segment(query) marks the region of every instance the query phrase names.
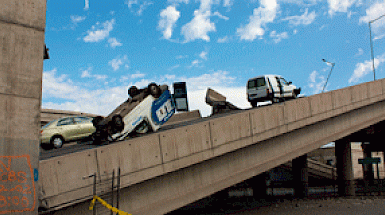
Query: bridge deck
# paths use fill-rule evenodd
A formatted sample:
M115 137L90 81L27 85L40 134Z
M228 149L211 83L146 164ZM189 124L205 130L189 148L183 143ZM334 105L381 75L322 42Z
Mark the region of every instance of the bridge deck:
M92 180L82 178L96 172L99 176L121 167L122 179L121 209L134 214L163 214L266 171L328 143L339 139L378 122L385 120L385 79L374 81L325 93L260 108L242 111L192 124L173 128L130 140L52 158L40 161L40 177L41 198L48 207L62 207L89 199L92 194ZM63 208L58 214L92 214L87 211L88 201L72 207Z

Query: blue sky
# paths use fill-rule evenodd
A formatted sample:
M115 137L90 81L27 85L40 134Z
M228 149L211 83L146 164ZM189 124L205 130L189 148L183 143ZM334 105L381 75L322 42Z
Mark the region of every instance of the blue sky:
M248 79L263 74L278 74L302 88L302 93L306 96L320 93L332 65L322 62L324 58L335 65L326 90L333 90L373 80L368 22L385 14L385 0L372 1L356 0L199 0L119 0L111 1L89 0L69 0L61 2L47 0L45 43L50 50L50 59L44 61L42 107L46 108L79 111L103 115L108 115L114 108L127 99L127 89L131 86L145 87L151 82L170 85L174 82L185 81L187 85L190 110L200 109L202 116L210 115L211 107L205 104L205 90L209 87L225 95L230 102L242 108L251 107L247 101L245 85ZM385 46L385 17L372 23L372 31L377 79L384 78Z

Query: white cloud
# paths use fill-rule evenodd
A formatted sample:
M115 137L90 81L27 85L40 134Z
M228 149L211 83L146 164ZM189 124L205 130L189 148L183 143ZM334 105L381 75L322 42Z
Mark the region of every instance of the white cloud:
M180 12L176 10L175 6L170 6L165 9L161 11L160 16L161 17L159 21L158 28L159 29L161 30L163 34L163 38L168 39L170 39L171 38L173 29L175 26L176 21L178 20L180 16Z
M316 14L315 11L311 12L309 15L308 10L308 9L307 7L303 15L297 16L290 16L283 19L284 20L288 20L290 25L296 26L301 25L308 25L312 23L315 19L316 18Z
M227 36L220 38L216 41L219 43L225 43L229 42L230 38Z
M309 76L309 80L308 87L313 90L312 94L317 94L321 92L326 81L324 76L320 75L319 75L317 71L313 71Z
M121 44L119 41L118 42L116 38L110 38L109 37L108 42L110 45L110 47L114 48L118 46L122 46L122 42Z
M88 10L89 8L89 0L85 0L85 5L84 10Z
M284 32L277 34L276 31L272 31L270 34L270 36L273 40L275 43L279 43L282 39L287 39L288 37L288 36L287 32Z
M176 56L176 59L179 59L188 58L188 55L180 55Z
M205 51L202 51L199 55L201 59L207 60L207 54L209 54Z
M175 65L169 68L168 70L171 70L169 71L176 69L180 67L180 65L178 64L176 65Z
M185 24L182 28L181 33L185 38L185 42L188 42L193 41L197 39L201 39L206 41L210 41L210 37L208 35L209 32L216 31L215 24L210 21L210 18L211 12L209 11L202 12L198 10L194 10L194 17L189 23Z
M71 15L70 17L72 22L75 24L79 23L85 20L86 18L86 16Z
M348 12L348 9L355 3L360 1L357 0L327 0L329 7L329 12L328 10L329 15L333 16L335 13L340 12L344 12L344 13Z
M93 69L91 67L87 68L87 69L82 71L81 78L87 78L92 77L90 71Z
M368 60L362 63L357 63L354 71L353 74L349 80L349 83L353 83L357 82L363 77L369 74L373 71L373 62L370 60ZM374 64L375 68L379 68L377 67L384 62L385 62L385 53L380 56L376 56L378 57L374 59Z
M115 25L115 21L114 19L110 19L112 20L106 21L102 24L102 26L101 28L100 23L96 23L96 25L92 26L91 30L89 30L87 31L87 35L83 38L84 42L98 42L108 37L111 30L112 32L113 28L114 23Z
M128 66L128 60L127 55L125 55L122 57L119 56L114 59L113 59L107 63L113 68L114 72L115 71L119 69L121 65L125 64L126 65Z
M196 59L195 60L194 59L189 67L188 65L188 68L197 67L198 67L201 62L200 60Z
M378 2L372 5L367 9L366 10L366 15L360 17L359 22L363 24L368 24L370 20L374 20L384 15L385 13L385 1L381 1L383 2ZM384 36L383 33L385 30L385 17L384 17L375 21L371 24L371 28L373 32L373 34L378 36L373 38L374 40L379 39L380 39Z
M224 0L223 2L223 6L229 8L233 5L234 1L235 0Z
M201 0L200 8L199 9L194 11L194 18L188 23L183 26L182 25L181 34L184 35L185 41L183 42L188 42L193 41L197 39L201 39L205 41L210 41L210 37L208 35L209 32L215 32L216 30L215 24L210 20L211 15L211 5L214 4L218 4L219 2L220 1L206 0ZM220 13L216 14L217 15Z
M229 18L225 16L224 16L220 13L217 11L215 12L214 12L213 16L217 16L222 19L227 21L228 19L229 21Z
M363 55L364 52L362 48L358 48L358 53L354 56L359 56Z
M142 15L144 10L148 8L149 6L153 4L154 3L150 1L136 0L127 0L125 3L131 11L132 12L139 16L141 16Z
M189 2L189 0L168 0L166 1L170 4L178 4L183 3L188 4Z
M141 73L138 71L136 71L136 73L130 75L131 79L144 78L145 76L145 74Z
M242 40L254 41L257 37L261 39L265 32L266 31L262 28L265 27L267 23L272 23L276 17L276 15L279 9L279 5L277 4L276 0L263 0L261 1L261 5L259 8L255 8L253 11L253 16L252 14L249 18L249 23L244 26L237 28L237 34L240 38Z
M107 75L103 75L95 74L96 75L91 74L92 68L93 67L90 67L82 71L81 72L81 78L94 78L98 80L105 80L109 77Z

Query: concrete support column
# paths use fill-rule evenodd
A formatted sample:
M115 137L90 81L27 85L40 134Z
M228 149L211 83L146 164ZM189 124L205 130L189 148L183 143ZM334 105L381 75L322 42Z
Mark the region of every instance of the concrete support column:
M363 176L364 180L370 183L373 183L374 179L374 175L373 164L363 164ZM372 158L372 152L370 149L369 144L368 142L364 142L362 143L363 153L363 158Z
M294 193L295 197L302 198L306 197L308 194L308 170L307 159L307 155L303 155L299 157L292 160L292 170L294 182Z
M38 179L40 120L43 63L45 27L46 0L0 0L0 11L0 177L2 189L8 191L0 193L0 214L9 214L38 215L38 196Z
M340 196L354 196L355 194L354 174L353 172L351 154L351 145L349 141L344 139L342 139L335 142L335 153L337 162L336 167L337 165L337 176L338 192Z

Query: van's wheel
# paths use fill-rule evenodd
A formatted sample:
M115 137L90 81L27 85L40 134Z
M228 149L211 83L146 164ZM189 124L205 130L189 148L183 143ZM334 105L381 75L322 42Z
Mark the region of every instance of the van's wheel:
M50 142L52 147L55 148L61 148L63 145L64 139L60 136L55 136L53 137L52 137Z
M250 103L252 107L257 107L257 102L253 101L250 102Z
M154 97L157 98L160 96L160 92L161 92L160 88L157 84L153 83L150 83L148 86L149 93Z
M280 99L278 98L272 98L272 103L279 103L280 101Z

